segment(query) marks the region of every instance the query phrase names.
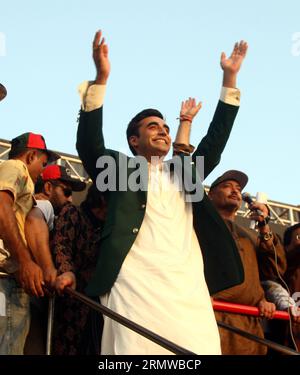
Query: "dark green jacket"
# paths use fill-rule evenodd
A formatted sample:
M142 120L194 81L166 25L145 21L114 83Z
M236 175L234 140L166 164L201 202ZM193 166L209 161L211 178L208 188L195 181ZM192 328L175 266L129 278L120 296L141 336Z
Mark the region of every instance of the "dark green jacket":
M147 201L147 193L141 190L134 192L129 190L107 192L108 216L103 228L100 252L95 273L92 278L87 288L87 294L93 296L102 295L109 291L114 283L124 260L135 240L144 218ZM193 204L194 226L203 255L205 275L209 290L211 294L226 289L243 282L244 276L242 265L236 245L226 225L206 195L201 201ZM119 170L119 152L105 148L102 130L102 108L89 112L81 111L77 136L77 150L87 172L95 183L100 170L96 168L96 161L101 156L109 155L114 158ZM197 155L204 156L204 178L208 175L220 161L221 155L230 134L233 123L237 113L238 107L219 102L206 136L202 140L193 155L193 160ZM194 180L196 175L196 167L192 165L192 173ZM134 171L127 168L128 175ZM130 158L124 156L128 162Z

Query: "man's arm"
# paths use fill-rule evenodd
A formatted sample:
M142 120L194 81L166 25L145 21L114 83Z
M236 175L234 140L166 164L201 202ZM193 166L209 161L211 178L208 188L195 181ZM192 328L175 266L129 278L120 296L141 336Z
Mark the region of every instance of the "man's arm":
M274 303L267 301L264 297L257 305L258 308L260 313L260 316L265 317L268 319L272 319L274 314L276 310L276 307Z
M80 215L78 209L72 205L66 205L62 210L56 220L53 238L51 244L57 270L58 276L55 283L56 290L61 294L66 286L76 287L76 281L75 276L77 271L76 266L75 259L78 254L76 254L77 248L76 242L79 234L82 229Z
M256 221L258 224L258 230L259 236L257 244L257 255L261 280L276 280L280 275L282 278L287 268L287 263L284 249L278 236L272 233L272 231L266 220L269 214L268 206L263 203L255 202L248 207L251 209L250 219Z
M106 85L110 72L110 62L108 56L108 46L105 42L105 38L103 37L102 39L102 34L101 30L100 30L96 32L93 42L93 58L96 68L96 75L95 84Z
M60 275L56 278L55 287L55 288L59 295L63 295L64 293L64 289L67 287L69 287L75 290L76 288L76 277L74 273L70 271L69 272L65 272Z
M34 207L27 216L25 224L25 234L29 249L30 249L33 256L38 265L42 268L44 276L44 281L49 287L53 287L56 277L57 272L54 265L49 245L49 230L44 218L42 211L38 207Z
M95 80L81 91L82 109L80 112L79 124L77 134L77 141L76 146L80 158L87 172L93 180L95 180L97 171L96 168L96 160L105 153L104 139L102 129L102 107L105 88L110 72L110 64L108 56L108 47L102 35L101 31L97 31L94 38L93 45L93 58L96 68L96 76Z
M248 46L246 42L242 41L239 43L235 43L233 50L229 58L228 59L223 51L221 57L221 61L220 63L223 70L223 87L232 88L236 88L237 76L247 52Z
M37 296L43 296L44 294L42 286L44 284L42 271L38 265L32 260L31 255L22 238L19 230L13 208L14 201L11 193L7 191L0 191L0 200L1 204L0 215L0 230L1 236L12 257L17 261L19 268L16 275L22 288L29 294Z
M192 122L194 118L202 107L202 103L200 101L197 105L195 98L190 98L182 102L181 107L180 113L179 120L180 121L175 140L173 144L174 149L173 153L176 154L179 152L182 152L190 154L193 150L193 146L189 145L190 139L190 135Z
M201 141L194 154L193 157L200 156L204 156L204 177L207 177L220 161L222 153L229 137L234 121L238 111L239 99L239 92L236 87L237 76L243 61L246 55L248 46L246 42L241 41L240 43L236 43L229 58L226 58L225 52L222 52L220 64L223 71L223 86L220 100L218 104L212 121L205 137Z

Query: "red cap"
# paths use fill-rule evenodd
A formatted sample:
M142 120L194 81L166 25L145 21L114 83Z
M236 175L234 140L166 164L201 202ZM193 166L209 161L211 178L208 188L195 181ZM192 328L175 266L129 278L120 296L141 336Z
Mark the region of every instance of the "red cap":
M82 191L86 188L86 183L78 179L73 178L71 175L71 171L68 169L62 166L56 165L48 165L43 171L41 175L43 181L54 180L60 180L60 181L68 183L71 187L73 191Z
M60 158L60 155L59 155L53 151L47 149L45 141L43 136L39 134L35 134L30 132L27 132L11 140L11 149L9 154L9 158L13 157L21 153L28 148L36 149L44 151L48 154L49 160L49 162L52 162Z

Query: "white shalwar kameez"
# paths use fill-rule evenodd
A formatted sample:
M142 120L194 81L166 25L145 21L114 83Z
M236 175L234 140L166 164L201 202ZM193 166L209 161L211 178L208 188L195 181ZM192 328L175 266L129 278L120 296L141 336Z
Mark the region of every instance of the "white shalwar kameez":
M200 355L221 354L219 334L213 311L209 294L204 275L202 253L193 226L192 204L185 202L184 192L180 192L175 183L171 182L161 165L149 166L148 196L145 217L136 239L124 261L116 281L109 293L101 297L101 303L116 312L120 314L184 348ZM152 342L109 318L105 317L103 333L101 354L110 355L142 355L171 354L171 352Z

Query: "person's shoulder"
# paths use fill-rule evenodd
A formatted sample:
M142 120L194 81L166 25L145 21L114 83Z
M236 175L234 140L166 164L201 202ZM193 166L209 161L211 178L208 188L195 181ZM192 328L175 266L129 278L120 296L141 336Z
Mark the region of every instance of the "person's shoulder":
M25 173L27 169L25 165L21 160L17 159L10 159L5 161L0 165L0 169L2 172L6 170L15 170Z
M53 207L50 201L45 199L37 199L36 202L36 206L34 206L38 208L42 211L53 211Z
M39 209L43 215L46 223L48 226L49 230L52 230L53 228L53 224L55 215L54 214L54 210L52 205L50 201L48 200L42 199L44 200L39 199L41 200L36 200L36 205L32 208L35 209Z
M66 203L61 209L58 214L56 218L56 223L59 223L64 225L68 223L72 225L78 225L81 221L81 213L79 207L78 207L71 203Z
M4 162L0 165L0 186L1 190L9 190L15 195L16 193L15 199L17 195L30 192L31 194L34 188L33 183L30 178L28 170L25 164L20 160L11 159Z
M62 208L59 213L58 216L70 215L73 214L79 214L79 208L75 205L71 203L66 203Z

